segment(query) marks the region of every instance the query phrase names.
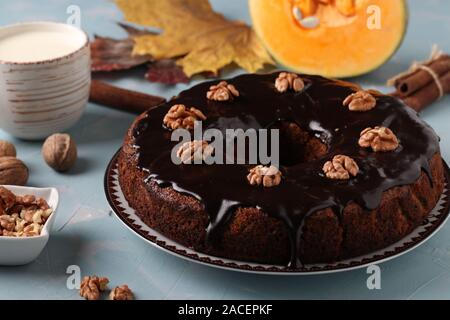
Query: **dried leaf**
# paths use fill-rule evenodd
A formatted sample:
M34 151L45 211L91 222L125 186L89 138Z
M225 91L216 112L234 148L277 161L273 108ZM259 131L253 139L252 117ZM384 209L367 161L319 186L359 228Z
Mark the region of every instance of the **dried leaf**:
M227 20L224 16L213 11L208 0L115 0L120 9L124 12L126 20L130 22L162 29L163 33L156 35L135 36L136 43L133 53L139 55L149 54L158 60L163 59L181 57L177 62L189 77L193 75L207 71L216 73L224 67L234 62L249 72L254 72L262 68L266 64L274 64L271 58L252 29L247 25L241 22Z
M156 34L155 33L148 30L143 29L139 29L127 24L122 23L118 22L118 26L125 30L128 34L128 35L132 37L142 35Z
M150 32L137 29L127 25L119 24L131 37L125 38L127 39L118 40L110 38L96 36L91 45L92 69L93 72L102 71L107 71L126 70L146 63L153 60L150 55L134 55L132 54L135 43L132 36L145 35L151 34Z
M147 72L145 76L150 82L157 82L170 85L181 83L189 83L190 79L183 71L181 67L177 65L173 59L163 59L150 64Z

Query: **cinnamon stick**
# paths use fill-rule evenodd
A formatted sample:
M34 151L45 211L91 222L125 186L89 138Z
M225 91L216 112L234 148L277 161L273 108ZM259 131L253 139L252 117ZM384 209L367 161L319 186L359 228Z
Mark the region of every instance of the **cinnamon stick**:
M429 60L421 62L417 62L413 63L409 70L398 75L388 81L388 85L395 85L396 91L390 95L401 99L410 107L419 112L429 105L438 100L444 95L450 93L450 55L444 53L434 44Z
M430 82L428 85L410 95L405 97L399 96L406 104L418 112L422 111L426 107L436 101L440 96L440 92L435 82ZM443 89L446 94L450 93L450 71L444 75L439 78L441 84Z
M130 90L119 88L98 80L93 80L91 85L90 100L92 102L115 109L129 112L137 114L140 114L165 102L164 98Z
M413 72L395 80L394 84L400 97L407 97L411 95L415 92L424 88L435 82L435 80L429 71L422 68L418 68ZM441 55L440 57L422 65L430 69L439 77L441 77L450 71L450 55Z

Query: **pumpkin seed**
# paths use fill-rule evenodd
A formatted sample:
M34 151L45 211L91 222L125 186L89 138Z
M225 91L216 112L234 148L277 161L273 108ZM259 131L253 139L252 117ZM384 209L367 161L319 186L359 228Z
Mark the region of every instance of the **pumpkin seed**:
M315 16L311 16L300 20L300 24L305 28L310 29L316 28L319 26L320 22L319 18Z

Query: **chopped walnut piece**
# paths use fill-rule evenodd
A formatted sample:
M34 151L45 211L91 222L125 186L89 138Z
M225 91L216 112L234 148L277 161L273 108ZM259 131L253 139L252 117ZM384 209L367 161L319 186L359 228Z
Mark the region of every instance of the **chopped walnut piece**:
M181 104L176 105L172 106L166 115L163 120L164 125L171 130L175 130L181 128L189 130L195 129L194 128L195 121L203 121L207 119L205 115L199 110L193 107L188 109L185 105Z
M35 203L36 199L36 197L32 195L26 195L22 197L22 203L20 204L27 205L33 205Z
M17 234L15 232L6 230L3 230L3 234L0 229L0 235L2 235L6 237L17 237Z
M277 90L281 93L283 93L290 89L294 90L295 92L299 92L303 90L305 86L304 82L303 81L297 74L293 73L281 72L276 80L275 85L275 86Z
M208 143L207 141L194 140L194 141L185 143L178 149L177 153L177 157L180 158L182 163L185 164L200 163L204 160L211 156L214 150Z
M123 285L115 288L111 291L110 296L109 295L110 300L133 300L134 298L134 296L132 292L128 286L127 285Z
M38 236L40 233L42 229L42 225L38 223L33 223L29 225L25 226L23 230L16 235L26 237L31 237Z
M367 91L362 90L357 92L350 95L344 100L343 105L349 108L350 111L357 111L361 112L368 111L376 107L377 102L375 98L372 94Z
M38 210L33 213L32 218L33 223L41 224L43 221L44 215L44 211L42 210Z
M89 277L85 277L82 282L80 288L80 296L86 299L87 300L99 300L100 298L100 291L98 286L96 282L94 281Z
M235 97L239 97L240 93L239 92L235 87L234 85L230 84L229 84L225 81L223 81L219 83L219 84L211 86L208 92L207 93L207 99L211 100L220 101L228 101L233 100Z
M0 216L0 227L7 231L14 231L15 225L15 219L8 215L4 215Z
M45 199L41 198L37 198L36 200L36 204L41 210L48 211L50 208L48 204Z
M83 279L80 286L80 296L86 299L87 300L99 300L100 298L100 293L101 291L105 291L107 289L107 285L109 282L108 278L95 276L87 276L83 278Z
M8 190L0 187L0 236L19 237L31 237L40 235L45 224L53 211L45 200L41 198L37 198L33 195L17 196L12 193Z
M7 210L13 207L15 203L15 195L9 190L3 187L0 187L0 214L4 214Z
M385 152L392 151L396 150L399 146L399 142L396 136L389 128L383 127L377 127L373 128L367 128L361 132L359 143L360 146L365 148L370 147L376 152Z
M25 209L20 212L20 218L24 220L28 223L32 223L33 221L33 216L35 212L34 210L27 210Z
M258 186L262 184L265 187L272 187L277 186L281 183L282 173L277 167L273 166L268 167L260 165L251 169L249 174L247 175L247 179L251 185L256 185Z
M24 211L24 206L19 204L15 204L12 208L8 210L8 213L12 215L13 214L18 214L18 216L23 209Z
M337 180L346 180L350 179L350 175L354 177L358 174L359 168L356 162L351 158L347 156L343 155L336 155L332 160L325 163L323 167L323 171L327 178Z
M15 221L15 229L13 229L17 232L22 232L24 229L27 223L26 221L20 218L16 218Z

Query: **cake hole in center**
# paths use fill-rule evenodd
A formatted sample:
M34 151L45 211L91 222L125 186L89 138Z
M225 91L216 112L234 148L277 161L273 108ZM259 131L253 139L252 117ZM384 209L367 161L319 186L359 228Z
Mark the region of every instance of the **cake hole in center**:
M282 122L275 127L275 128L280 130L280 161L281 165L289 167L301 163L305 163L315 161L326 155L328 151L328 147L319 139L313 136L308 132L296 124L291 122Z

